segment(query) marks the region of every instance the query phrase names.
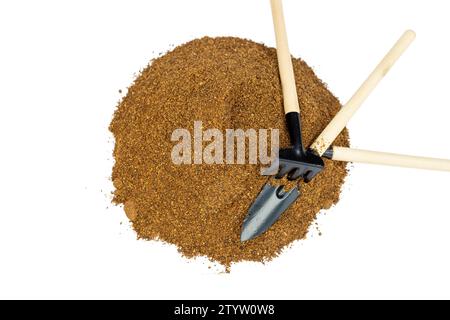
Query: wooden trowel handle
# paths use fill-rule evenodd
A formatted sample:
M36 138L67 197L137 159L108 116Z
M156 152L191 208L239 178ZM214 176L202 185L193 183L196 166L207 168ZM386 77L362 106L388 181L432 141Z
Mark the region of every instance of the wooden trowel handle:
M289 50L286 29L284 19L283 9L281 0L271 0L271 5L276 41L278 63L282 89L284 102L284 108L285 114L292 112L299 113L299 105L291 56Z
M361 105L373 90L412 42L415 38L415 33L409 29L401 37L374 70L353 96L341 109L311 146L311 149L321 157L324 153L340 133L345 127L353 115L354 115Z
M445 171L450 171L450 160L423 157L419 157L389 153L354 149L341 147L333 147L332 152L328 151L325 155L333 160L338 161L384 165L412 168Z

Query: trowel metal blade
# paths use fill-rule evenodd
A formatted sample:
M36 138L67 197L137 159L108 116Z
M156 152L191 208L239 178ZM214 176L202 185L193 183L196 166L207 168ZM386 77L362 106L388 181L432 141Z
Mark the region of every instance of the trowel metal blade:
M255 238L264 232L275 223L283 212L298 198L300 193L298 187L295 187L287 192L284 190L284 186L272 186L271 184L267 183L251 206L243 223L240 238L242 242Z

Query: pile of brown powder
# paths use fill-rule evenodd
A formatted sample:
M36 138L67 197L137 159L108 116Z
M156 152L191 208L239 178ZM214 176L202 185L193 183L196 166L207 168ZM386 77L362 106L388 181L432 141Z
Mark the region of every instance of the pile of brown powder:
M152 62L137 78L116 110L110 128L116 140L114 152L115 162L112 177L115 188L114 202L123 205L139 238L162 240L176 245L181 253L188 257L205 256L226 266L241 260L266 261L274 257L288 244L304 237L319 211L330 207L338 201L342 184L347 173L345 163L326 161L326 169L309 184L301 184L301 197L268 232L252 241L240 243L241 225L249 207L268 178L259 174L259 167L254 165L173 165L170 154L175 143L170 141L173 129L186 128L193 132L193 121L202 121L204 129L217 128L223 131L228 128L280 128L280 146L290 146L283 113L282 96L275 49L250 41L232 37L212 38L205 37L180 46ZM297 58L294 62L297 87L301 109L304 141L308 146L325 127L341 106L305 62ZM345 131L336 141L336 145L348 146L348 135Z

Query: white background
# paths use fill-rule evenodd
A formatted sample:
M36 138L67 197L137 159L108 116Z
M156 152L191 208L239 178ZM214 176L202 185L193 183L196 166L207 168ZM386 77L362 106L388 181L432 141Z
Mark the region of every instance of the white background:
M339 204L318 219L323 236L313 230L307 240L297 243L269 264L241 263L233 266L230 274L223 274L217 266L209 270L206 260L189 261L181 257L173 246L136 240L121 208L110 205L112 156L113 140L107 129L122 89L126 89L138 71L160 52L197 37L227 35L243 37L275 46L269 2L260 0L194 1L1 1L0 9L0 298L319 298L450 298L450 245L449 173L434 172L363 165L354 165ZM305 59L343 103L348 99L405 29L412 28L417 32L417 39L353 119L349 127L353 147L446 158L450 158L450 109L448 76L450 72L450 3L446 1L379 0L375 1L334 0L303 1L285 0L284 4L292 54Z

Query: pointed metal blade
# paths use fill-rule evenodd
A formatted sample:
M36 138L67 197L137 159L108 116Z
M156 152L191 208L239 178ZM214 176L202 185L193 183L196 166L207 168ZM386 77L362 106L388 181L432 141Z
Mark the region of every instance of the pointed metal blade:
M297 186L287 192L284 190L284 186L272 186L271 184L267 183L251 206L243 223L240 238L242 242L255 238L264 232L277 221L281 214L299 197L300 193Z

